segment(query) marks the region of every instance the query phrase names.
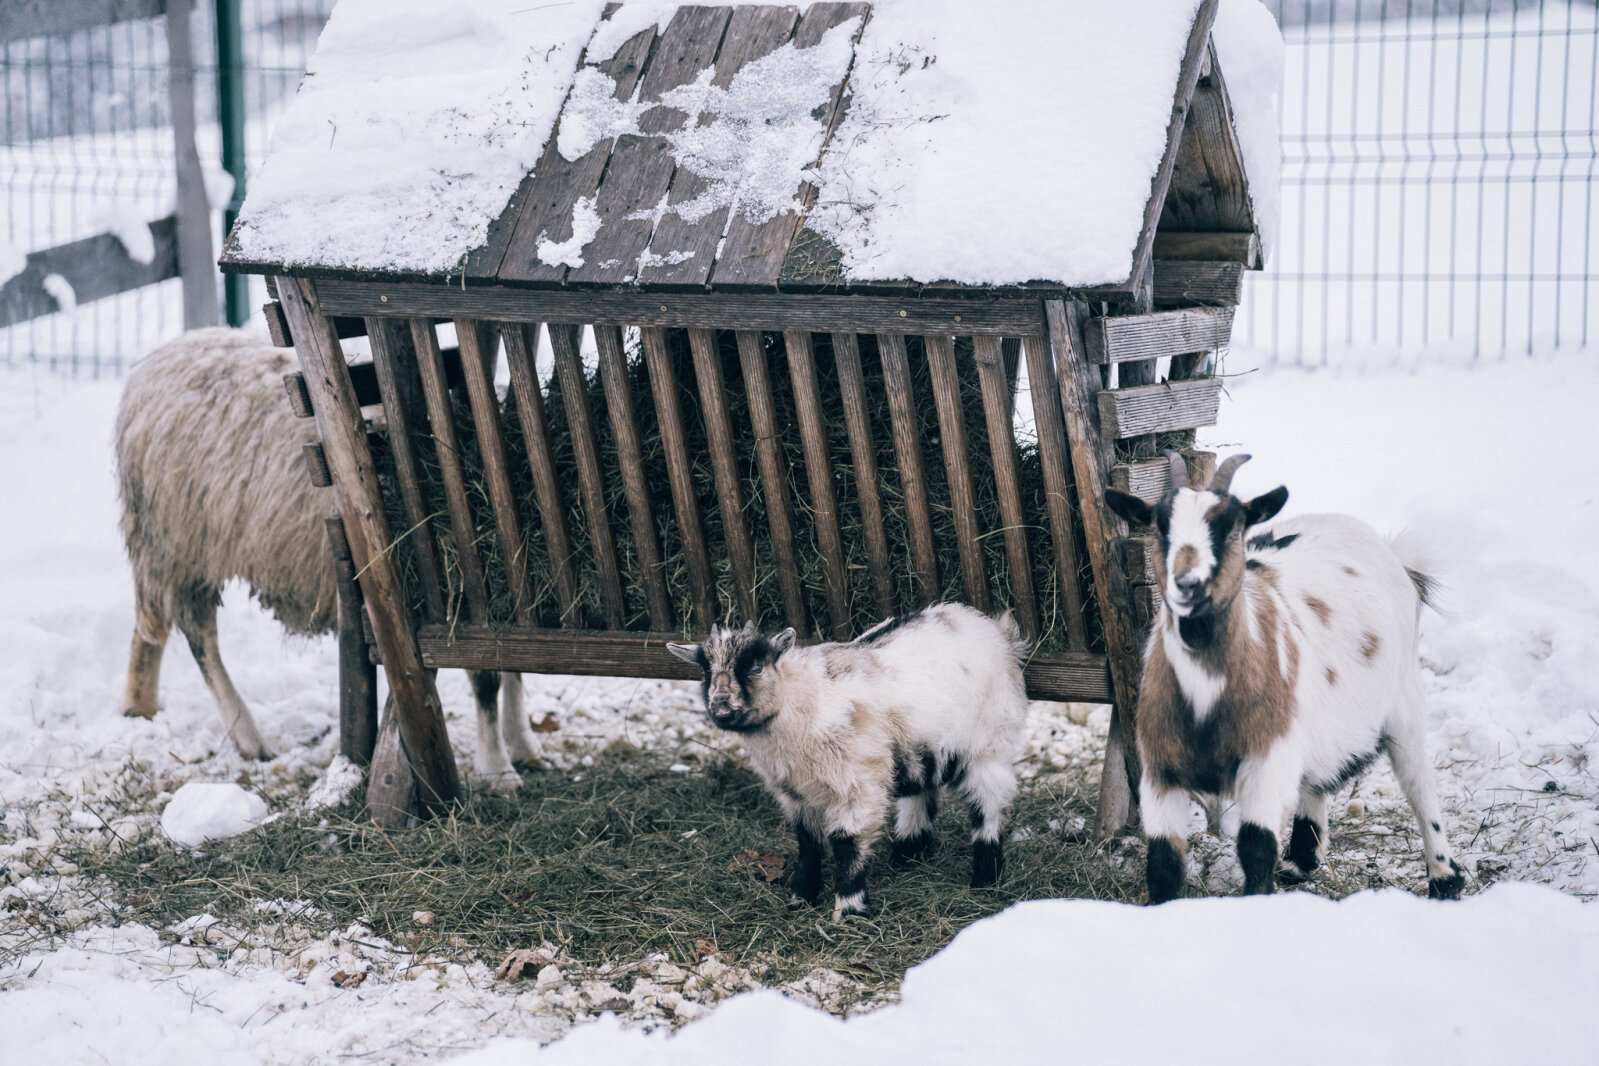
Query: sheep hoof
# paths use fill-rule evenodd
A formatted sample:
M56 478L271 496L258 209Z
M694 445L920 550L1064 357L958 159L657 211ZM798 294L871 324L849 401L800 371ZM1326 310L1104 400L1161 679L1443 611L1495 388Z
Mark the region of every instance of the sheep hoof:
M1450 865L1453 872L1450 876L1430 878L1428 886L1428 895L1430 899L1457 900L1461 897L1465 884L1465 877L1457 862L1451 860Z
M122 714L124 717L135 718L142 718L148 720L152 720L155 716L157 712L157 708L153 707L146 709L142 709L136 706L128 706L123 709Z

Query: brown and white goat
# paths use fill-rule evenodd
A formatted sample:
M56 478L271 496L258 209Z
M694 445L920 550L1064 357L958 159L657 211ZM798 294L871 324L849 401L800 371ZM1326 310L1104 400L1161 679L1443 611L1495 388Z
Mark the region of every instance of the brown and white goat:
M311 484L301 448L315 437L312 423L294 417L283 395L283 376L294 369L290 353L245 330L211 329L190 332L152 352L129 372L116 420L115 445L123 533L134 576L137 609L123 713L150 719L156 714L160 663L173 624L181 631L222 714L227 733L244 756L265 759L272 756L221 661L215 614L225 583L238 577L290 632L304 636L331 632L336 619L335 578L323 524L333 500ZM495 706L500 680L494 673L473 673L479 736L475 772L498 787L513 788L520 782L511 762L535 760L523 721L520 675L504 674L504 714Z
M1181 894L1190 797L1232 795L1242 817L1237 846L1247 894L1272 891L1281 829L1293 814L1283 872L1305 878L1326 855L1328 797L1385 752L1420 824L1431 897L1457 898L1465 883L1443 831L1425 735L1425 708L1417 658L1417 621L1433 584L1416 560L1355 517L1313 514L1279 522L1251 537L1247 531L1277 515L1288 497L1284 486L1245 502L1230 494L1231 475L1250 456L1236 455L1223 462L1208 489L1190 488L1182 458L1170 452L1172 485L1156 506L1112 489L1106 493L1110 508L1131 522L1153 525L1161 538L1156 567L1165 601L1147 645L1137 716L1142 818L1149 841L1147 879L1150 903L1162 902Z
M713 725L740 735L753 765L791 822L799 845L790 908L816 902L821 892L824 842L834 859L835 919L867 910L866 878L871 848L884 823L891 796L897 805L891 861L900 865L925 856L931 847L939 792L946 788L965 802L973 824L972 886L991 886L1002 872L1002 818L1017 789L1013 762L1021 752L1027 703L1019 661L1027 646L1009 614L995 620L964 604L938 604L886 620L850 642L796 647L792 627L767 638L750 622L741 631L715 627L703 644L669 644L672 653L701 667L708 715Z

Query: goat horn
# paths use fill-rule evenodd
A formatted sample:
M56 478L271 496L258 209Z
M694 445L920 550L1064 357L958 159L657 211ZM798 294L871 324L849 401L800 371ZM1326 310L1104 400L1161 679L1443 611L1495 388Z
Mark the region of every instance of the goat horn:
M1211 491L1220 494L1230 493L1230 484L1233 476L1238 467L1251 459L1249 454L1240 453L1230 457L1220 464L1214 476L1211 486Z
M1172 489L1182 489L1190 487L1186 462L1180 453L1174 450L1167 449L1166 454L1169 460L1171 485Z

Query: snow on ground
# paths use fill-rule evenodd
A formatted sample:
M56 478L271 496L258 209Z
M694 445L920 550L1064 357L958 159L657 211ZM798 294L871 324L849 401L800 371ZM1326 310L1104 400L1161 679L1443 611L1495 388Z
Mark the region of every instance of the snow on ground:
M0 495L18 509L0 537L0 915L0 1028L57 1061L192 1059L203 1048L220 1062L308 1062L354 1055L408 1063L506 1036L546 1042L612 1002L603 977L550 953L548 981L498 982L486 966L416 955L356 924L332 933L287 901L261 900L263 925L235 929L202 914L164 930L122 923L93 877L55 854L64 840L110 849L155 831L168 799L188 782L238 782L279 810L302 801L336 750L336 654L331 641L289 639L235 587L220 614L222 654L279 758L246 764L224 740L217 713L181 640L167 653L160 715L151 723L119 716L133 605L117 532L109 436L119 385L10 370L0 380ZM1425 616L1422 645L1433 741L1450 832L1477 889L1496 881L1536 881L1578 898L1599 896L1599 557L1594 553L1599 466L1575 429L1599 403L1599 368L1579 354L1486 367L1342 374L1286 372L1234 379L1214 446L1254 452L1235 482L1243 493L1289 484L1291 510L1348 509L1389 530L1408 525L1433 543L1449 592L1449 614ZM1237 1052L1242 1033L1312 1056L1318 1039L1343 1057L1486 1059L1561 1055L1566 1038L1592 1040L1578 996L1593 998L1595 912L1551 893L1502 885L1460 907L1433 906L1390 891L1334 904L1297 894L1270 901L1191 901L1156 911L1080 902L1024 905L979 926L905 981L904 1007L844 1025L760 995L717 1007L674 1046L591 1029L563 1056L663 1055L765 1035L767 1049L909 1039L955 1049L968 1021L995 1041L1024 1041L1017 1019L1035 1018L1041 1038L1078 1047L1098 1033L1178 1040L1186 1058ZM730 746L707 732L690 685L617 679L529 678L528 711L561 727L537 738L549 763L574 769L617 736L669 753L691 772ZM1423 884L1410 818L1384 766L1335 800L1333 856L1322 890ZM1035 704L1026 774L1057 768L1093 775L1106 712ZM630 1018L687 1017L748 986L745 975L710 962L703 975L662 969L627 995ZM1191 853L1197 882L1218 893L1238 888L1229 843L1199 837ZM447 671L440 684L459 758L469 765L474 730L464 676ZM1059 1003L1133 1002L1124 983L1136 977L1146 994L1136 1014L1062 1013ZM1283 957L1315 959L1316 980L1297 991L1281 978ZM155 782L147 809L124 813L131 778ZM1302 1014L1298 994L1345 1009ZM1288 1037L1273 1027L1283 1016L1304 1020ZM1512 1020L1525 1041L1504 1054Z

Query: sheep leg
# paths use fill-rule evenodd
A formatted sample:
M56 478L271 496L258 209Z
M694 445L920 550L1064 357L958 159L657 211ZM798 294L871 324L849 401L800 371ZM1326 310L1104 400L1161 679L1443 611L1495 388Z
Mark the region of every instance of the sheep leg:
M973 827L972 837L973 855L971 887L986 887L997 883L1003 868L1002 833L1005 813L1017 790L1014 771L1008 763L994 760L972 763L957 786L967 803Z
M1185 859L1191 799L1187 790L1158 786L1149 775L1147 769L1141 780L1139 794L1142 823L1148 842L1146 865L1146 880L1149 903L1153 905L1166 902L1181 895L1185 879Z
M933 826L936 819L938 798L938 783L933 778L933 760L929 753L914 764L896 761L895 774L896 812L890 861L892 866L901 867L927 857L934 845Z
M1237 771L1236 794L1241 823L1237 841L1238 856L1244 875L1244 895L1269 894L1275 889L1275 873L1279 852L1278 835L1297 796L1302 775L1302 762L1285 741L1278 741L1264 754L1245 758Z
M1465 886L1465 875L1456 861L1442 828L1442 816L1424 737L1421 693L1419 689L1408 695L1414 704L1414 710L1404 715L1401 721L1390 721L1387 731L1387 752L1397 779L1418 821L1429 879L1429 898L1458 900Z
M274 757L260 734L251 714L232 682L221 660L216 625L215 602L197 602L189 605L186 619L180 620L179 624L205 682L221 712L225 730L243 756L265 761Z
M1324 861L1328 836L1328 802L1325 794L1307 788L1301 792L1284 855L1284 862L1280 871L1281 879L1288 883L1297 883L1308 879L1312 872Z
M523 698L524 692L522 674L514 672L501 673L500 731L506 752L514 765L539 766L540 759L529 736Z
M468 671L477 707L477 749L474 759L474 775L494 789L505 792L515 791L522 783L506 752L500 735L498 701L501 682L499 673L492 671Z
M792 911L817 902L821 894L823 849L821 838L812 832L801 817L795 816L792 822L798 845L798 852L796 866L791 883L791 894L788 906Z
M158 711L157 698L161 663L171 627L170 622L141 593L137 596L136 623L133 634L123 708L124 716L152 719Z

